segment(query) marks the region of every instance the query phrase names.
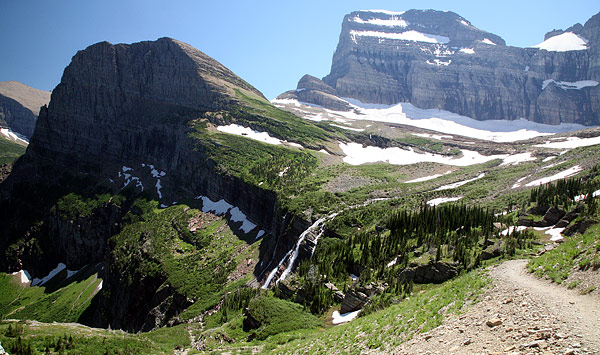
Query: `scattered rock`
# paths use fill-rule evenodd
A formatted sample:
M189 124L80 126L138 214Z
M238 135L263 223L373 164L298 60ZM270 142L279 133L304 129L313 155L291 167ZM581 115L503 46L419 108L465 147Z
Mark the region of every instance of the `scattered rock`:
M495 319L491 319L485 322L488 327L493 327L491 328L498 326L502 324L502 320L499 318L493 318Z

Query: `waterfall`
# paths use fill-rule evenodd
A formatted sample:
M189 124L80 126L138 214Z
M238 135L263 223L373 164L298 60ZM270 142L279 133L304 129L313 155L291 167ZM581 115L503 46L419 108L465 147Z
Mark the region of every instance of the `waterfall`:
M319 219L315 222L300 235L296 244L294 248L290 249L281 260L277 266L273 268L265 282L262 288L267 289L281 266L289 259L287 266L278 280L284 280L291 271L298 256L300 247L302 243L305 239L308 234L317 228L322 227L325 221L334 217L339 213L334 213L327 216ZM322 228L314 242L318 239L323 232Z
M363 207L371 203L391 199L389 198L376 198L365 201L364 203L348 207L344 209L340 212L336 212L319 219L315 222L300 235L296 244L293 248L288 251L280 261L276 267L272 269L264 284L261 288L267 289L279 270L279 269L289 258L289 262L284 270L278 280L284 280L290 273L298 256L301 245L304 241L307 235L317 228L321 228L314 241L314 247L311 251L311 258L314 253L318 240L324 232L324 224L325 222L334 218L340 213L347 210L359 207Z

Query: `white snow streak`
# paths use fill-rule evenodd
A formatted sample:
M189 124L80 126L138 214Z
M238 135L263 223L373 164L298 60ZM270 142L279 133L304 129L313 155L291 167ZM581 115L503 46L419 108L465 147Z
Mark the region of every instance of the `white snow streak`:
M457 188L473 181L475 181L484 177L485 177L485 173L481 173L481 174L474 178L462 181L457 182L439 187L440 188L435 189L435 191L440 191L444 190Z
M404 28L408 26L408 23L404 20L394 15L392 15L390 19L381 19L375 18L364 20L358 15L350 20L361 24L367 24L379 26L394 27L399 27Z
M12 131L10 128L0 128L0 134L1 134L6 137L6 138L15 142L19 142L27 144L29 144L29 142L27 138L17 133Z
M541 144L535 145L535 147L549 148L558 149L570 149L600 144L600 136L596 137L588 138L570 137L567 137L566 140L558 142L557 141L553 142L548 142Z
M395 33L374 31L364 31L350 30L350 36L372 37L399 40L403 40L417 42L435 43L442 44L446 44L450 41L448 37L429 34L427 34L412 30L399 33Z
M584 80L573 82L560 81L556 81L552 79L547 79L549 80L544 80L542 86L543 91L550 83L554 83L555 85L564 90L580 90L587 87L593 87L598 86L599 82L592 80Z
M577 165L565 170L560 172L554 175L536 180L533 181L526 184L528 187L541 185L546 183L565 178L575 175L583 169L579 166Z
M352 321L352 320L356 318L361 310L357 310L357 311L350 312L342 314L339 313L339 311L334 311L332 314L332 323L335 324L339 324Z
M437 174L414 179L412 180L406 181L403 183L411 183L422 182L432 180L437 178L451 173L452 171L450 170L442 174Z
M430 206L436 206L443 203L456 201L461 199L463 197L461 196L457 197L443 197L434 199L427 201L427 204Z
M235 124L231 124L226 126L218 126L216 130L223 132L240 136L242 136L265 143L274 145L278 145L282 143L282 141L269 135L268 133L264 132L255 131L250 128Z

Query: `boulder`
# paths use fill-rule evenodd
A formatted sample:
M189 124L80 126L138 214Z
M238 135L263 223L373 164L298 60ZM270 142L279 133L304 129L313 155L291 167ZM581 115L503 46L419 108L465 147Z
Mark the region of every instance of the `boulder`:
M411 280L416 283L440 283L448 280L454 277L458 274L458 264L443 262L432 262L432 263L420 265L412 265L406 268L399 273L400 279L408 281Z

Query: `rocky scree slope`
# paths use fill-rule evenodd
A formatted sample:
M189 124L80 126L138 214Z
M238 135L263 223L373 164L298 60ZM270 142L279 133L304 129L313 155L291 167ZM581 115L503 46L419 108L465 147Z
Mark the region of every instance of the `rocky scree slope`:
M12 173L0 186L1 208L0 252L5 256L0 263L2 270L27 269L34 277L46 275L58 262L64 262L72 271L90 263L104 262L107 270L114 261L108 241L125 227L126 220L143 213L129 197L139 193L165 207L181 200L207 196L214 201L223 199L235 206L262 229L276 237L262 247L260 259L267 261L253 270L256 275L263 274L268 261L289 249L300 232L294 226L305 227L298 219L287 229L275 192L250 183L235 165L240 154L239 145L264 155L264 160L281 152L262 144L249 142L244 138L217 133L215 126L230 124L243 117L245 125L259 125L279 128L305 124L300 119L283 112L279 120L251 112L248 102L274 110L261 93L210 57L186 44L170 38L162 38L156 41L114 45L106 42L98 43L78 52L64 72L61 82L53 91L50 104L42 110L26 154L16 162ZM92 324L105 326L118 318L117 327L132 330L146 329L162 322L165 314L174 315L190 303L164 285L161 278L140 276L137 284L124 285L118 270L99 275L105 279L103 288L117 290L98 303L105 308L90 316ZM149 305L156 306L156 319L145 313ZM277 147L295 157L303 153ZM107 194L115 197L99 199L99 194ZM116 194L128 196L124 203ZM179 233L177 226L168 227ZM245 168L253 165L245 160ZM141 256L149 250L140 250Z
M547 42L539 48L522 48L507 46L502 38L474 27L469 21L454 13L431 10L411 10L404 12L394 12L373 10L352 12L344 17L338 45L334 54L330 73L321 80L308 76L302 77L295 91L284 92L279 98L293 98L335 110L348 109L337 97L353 98L367 103L390 104L409 102L418 107L442 109L480 120L514 120L522 118L545 124L576 123L598 126L600 114L600 14L596 14L583 25L578 24L565 31L555 30L546 35ZM566 42L570 50L555 48Z
M15 81L7 81L5 82L0 82L0 127L4 126L28 138L32 136L37 118L41 107L48 104L50 100L50 92L39 90Z

